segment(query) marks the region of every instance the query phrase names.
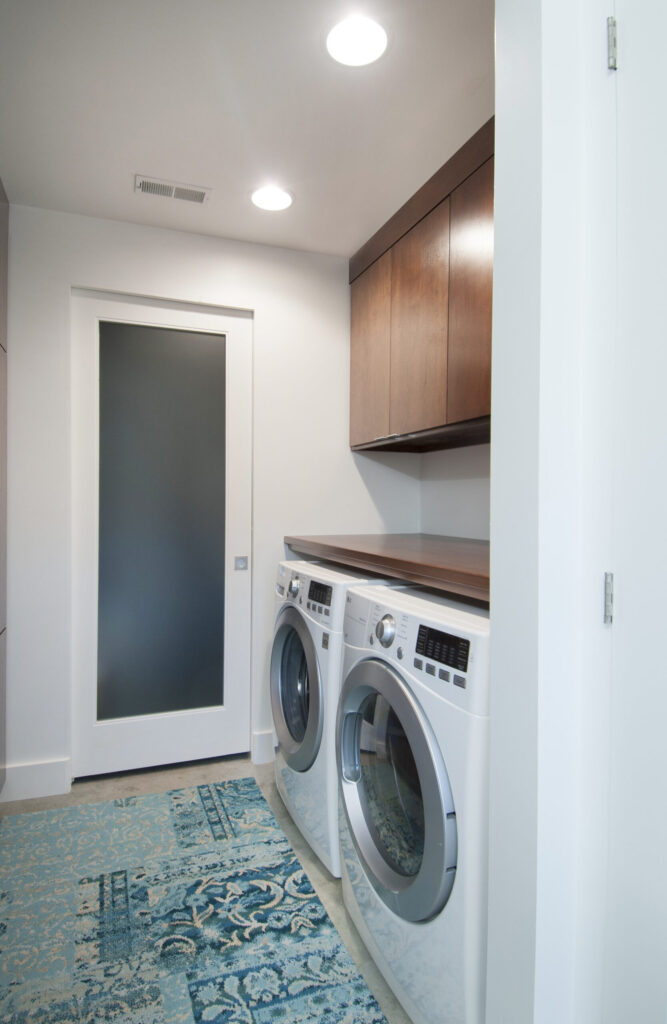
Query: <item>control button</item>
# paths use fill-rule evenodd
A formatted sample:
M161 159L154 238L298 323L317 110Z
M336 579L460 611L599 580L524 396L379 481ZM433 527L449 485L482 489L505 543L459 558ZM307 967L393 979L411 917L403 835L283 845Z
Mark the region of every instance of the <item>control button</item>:
M321 606L317 606L317 610L320 615L323 614L323 607L320 605Z
M308 600L307 605L308 610L311 610L311 602L309 601Z
M328 607L324 609L324 615L328 617L330 616L330 610Z
M428 663L426 665L426 673L434 677L436 672L435 665Z
M454 685L458 686L462 688L466 688L466 678L462 676L455 674L453 680Z
M325 632L322 637L322 648L326 650L329 648L329 635Z
M377 624L375 629L376 635L383 647L388 648L395 638L396 628L395 619L389 614L385 614Z
M291 597L296 598L300 590L301 582L298 577L293 577L288 586L288 591Z
M423 662L420 658L415 658L413 662L414 667L417 669L422 670L423 668Z
M450 672L444 669L440 669L438 675L440 680L447 682L451 681L450 680Z
M396 652L398 660L403 660L404 656L404 652L402 647L398 647L397 652Z

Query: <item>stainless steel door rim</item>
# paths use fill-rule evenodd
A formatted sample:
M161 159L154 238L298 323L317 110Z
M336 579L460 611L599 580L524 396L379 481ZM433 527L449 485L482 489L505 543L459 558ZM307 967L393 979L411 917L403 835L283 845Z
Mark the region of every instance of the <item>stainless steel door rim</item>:
M280 612L275 629L270 668L270 692L274 723L280 747L288 764L296 771L307 771L315 760L321 743L323 720L323 703L322 686L316 651L312 636L301 614L293 606L287 606ZM304 715L299 723L299 710ZM293 655L289 656L290 647Z
M336 752L343 805L353 843L371 884L385 904L403 919L416 922L429 920L441 911L449 898L454 884L457 860L457 832L454 802L444 759L428 720L406 681L388 663L372 658L358 662L344 681L339 704L336 733ZM393 735L402 737L409 748L410 770L417 774L415 782L422 807L414 833L412 850L404 838L406 810L399 790L401 769L388 725L388 715L393 715ZM396 795L395 801L382 800L388 816L387 829L378 824L377 799L369 790L370 772L364 761L369 762L369 728L374 734L371 746L390 786L393 772ZM363 717L372 706L376 712L372 723ZM421 827L424 842L420 850L416 835ZM362 729L366 728L366 751L362 750Z

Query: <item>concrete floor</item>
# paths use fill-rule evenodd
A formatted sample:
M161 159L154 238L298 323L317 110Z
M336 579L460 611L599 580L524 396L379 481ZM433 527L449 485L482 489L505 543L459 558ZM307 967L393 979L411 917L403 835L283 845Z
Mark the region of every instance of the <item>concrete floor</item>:
M264 796L298 856L310 880L347 948L383 1011L389 1024L412 1024L399 1004L370 957L356 929L343 905L341 881L333 878L319 861L294 825L283 804L274 782L273 764L254 766L248 757L235 757L87 779L74 782L68 795L0 804L0 816L113 799L119 797L151 793L240 777L254 776Z

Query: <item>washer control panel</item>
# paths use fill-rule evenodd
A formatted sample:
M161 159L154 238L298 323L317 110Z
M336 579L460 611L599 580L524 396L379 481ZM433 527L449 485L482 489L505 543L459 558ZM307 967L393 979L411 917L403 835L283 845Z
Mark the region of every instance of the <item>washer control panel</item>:
M375 633L382 646L386 648L390 647L396 635L396 624L392 614L384 614L375 627Z
M461 637L435 629L424 624L419 624L415 653L424 656L430 660L465 673L467 671L470 648L470 641Z
M393 591L390 596L385 588L361 588L348 591L343 632L346 646L345 662L349 667L359 655L382 658L426 685L434 692L473 713L488 715L488 614L418 592Z
M401 644L405 647L408 643L408 634L409 618L408 614L395 613L393 609L390 613L383 605L373 603L370 610L370 618L368 624L368 641L371 646L379 644L383 649L395 656L396 650L394 644Z

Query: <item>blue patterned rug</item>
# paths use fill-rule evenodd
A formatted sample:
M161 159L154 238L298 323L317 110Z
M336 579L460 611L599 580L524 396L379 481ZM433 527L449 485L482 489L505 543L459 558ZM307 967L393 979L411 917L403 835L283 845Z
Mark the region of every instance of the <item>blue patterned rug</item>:
M209 1021L230 1024L385 1024L385 1019L362 979L253 779L243 779L151 795L7 817L0 820L0 1021L15 1024L89 1024L112 1021L124 1024L190 1024Z

